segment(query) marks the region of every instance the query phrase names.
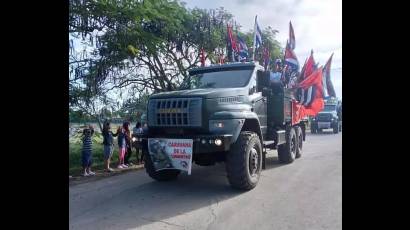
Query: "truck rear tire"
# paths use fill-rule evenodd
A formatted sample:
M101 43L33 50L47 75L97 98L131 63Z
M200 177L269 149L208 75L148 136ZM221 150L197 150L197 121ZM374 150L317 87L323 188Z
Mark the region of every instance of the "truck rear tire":
M252 132L245 131L241 132L236 142L232 144L230 152L227 154L226 163L225 161L228 180L231 186L238 189L245 190L250 190L254 188L257 184L259 180L262 167L262 148L261 143L259 137L256 133Z
M278 146L278 154L279 162L288 164L293 162L296 156L297 140L295 130L292 126L286 133L286 143L283 144Z
M148 151L148 148L146 147L142 148L142 149L144 156L144 162L145 160L144 166L148 175L152 178L158 181L167 181L176 179L180 173L180 170L176 170L172 169L166 170L156 171L153 163Z
M303 135L302 128L299 126L298 125L295 129L296 133L297 144L296 149L296 153L295 157L298 158L300 158L302 154L303 142Z

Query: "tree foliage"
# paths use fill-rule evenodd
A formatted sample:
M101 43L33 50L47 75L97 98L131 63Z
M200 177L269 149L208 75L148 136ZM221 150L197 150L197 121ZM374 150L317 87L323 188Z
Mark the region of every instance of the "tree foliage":
M175 90L187 76L187 70L200 64L200 48L205 49L206 58L215 64L220 53L226 53L226 24L233 22L233 16L222 7L214 10L195 9L187 9L180 1L156 0L70 0L69 22L70 44L70 78L69 82L70 105L79 108L90 111L93 115L99 114L111 104L116 103L106 95L110 90L127 88L133 92L128 94L137 97L154 92ZM281 52L279 44L275 39L275 31L269 27L263 31L263 42L269 45L272 59L278 57ZM236 31L245 37L248 47L252 46L253 32L244 33ZM87 49L81 50L73 43L80 40Z

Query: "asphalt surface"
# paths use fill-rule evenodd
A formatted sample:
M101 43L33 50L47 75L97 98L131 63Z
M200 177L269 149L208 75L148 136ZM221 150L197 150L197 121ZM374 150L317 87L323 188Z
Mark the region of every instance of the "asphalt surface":
M124 174L82 184L69 186L69 221L70 229L221 229L227 230L255 229L292 229L299 230L342 229L342 133L334 134L330 132L321 134L308 134L307 140L304 144L302 157L288 165L279 164L277 160L277 152L273 150L268 152L266 170L262 171L262 176L256 188L247 192L243 192L232 189L229 185L226 176L224 163L209 167L194 166L191 176L181 175L176 181L168 182L155 182L146 174L145 170L133 171Z

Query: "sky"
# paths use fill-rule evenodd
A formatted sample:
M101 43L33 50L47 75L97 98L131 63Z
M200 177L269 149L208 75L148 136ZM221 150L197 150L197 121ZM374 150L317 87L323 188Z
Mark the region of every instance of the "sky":
M324 65L332 53L334 53L332 62L331 77L337 96L342 98L342 0L183 0L188 8L192 8L196 7L206 9L213 9L222 7L234 15L234 20L242 26L241 31L247 31L253 29L255 15L258 15L258 23L261 28L269 26L278 30L277 39L284 48L289 32L289 21L292 21L296 39L296 43L295 52L301 65L302 65L313 49L315 61L320 65Z
M277 38L284 48L289 32L289 21L292 21L296 39L296 45L295 52L301 65L302 65L313 49L315 59L320 65L324 65L332 53L334 53L331 72L331 77L337 96L342 99L342 0L180 0L186 2L186 7L191 8L213 9L223 7L228 11L234 15L234 20L242 26L241 30L244 32L253 29L255 15L258 15L258 23L261 28L269 26L279 31ZM76 51L84 49L79 40L73 38Z

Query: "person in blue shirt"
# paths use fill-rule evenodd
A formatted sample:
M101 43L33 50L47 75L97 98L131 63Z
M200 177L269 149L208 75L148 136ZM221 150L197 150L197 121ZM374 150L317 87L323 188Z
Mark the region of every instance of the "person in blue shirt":
M111 131L111 127L109 122L107 120L104 124L102 133L103 137L104 153L104 162L105 170L106 172L110 172L115 171L111 168L110 167L110 161L113 154L114 145L113 138L114 137L118 135L118 133L115 133L115 134Z
M271 84L273 88L278 87L283 87L283 74L282 63L280 59L277 59L275 62L275 70L274 72L270 72L270 77L269 75L270 80L270 84Z
M92 159L92 135L94 134L94 130L92 126L90 125L83 130L82 141L83 141L82 150L82 158L83 176L91 176L95 175L95 173L91 171Z

